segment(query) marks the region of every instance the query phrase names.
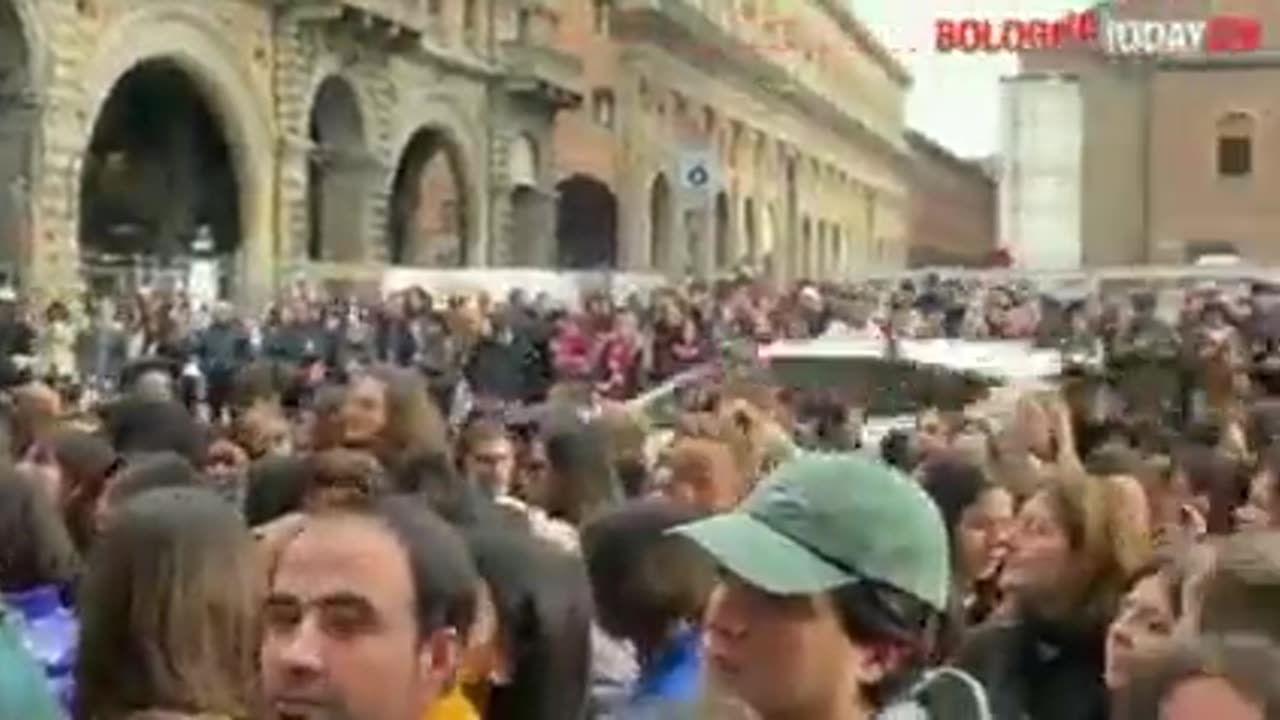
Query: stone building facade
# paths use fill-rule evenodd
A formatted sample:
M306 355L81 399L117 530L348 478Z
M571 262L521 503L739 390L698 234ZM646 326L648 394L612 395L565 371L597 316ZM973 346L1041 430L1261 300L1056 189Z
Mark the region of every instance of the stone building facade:
M982 266L990 261L997 249L997 194L994 178L980 162L961 158L924 135L914 131L907 131L907 141L911 148L910 193L910 211L908 223L908 256L910 266Z
M562 48L585 59L584 104L556 124L557 173L561 178L586 179L615 199L619 262L625 267L710 274L747 262L781 279L800 277L834 279L871 266L901 266L905 261L907 195L903 108L910 77L840 3L832 0L692 0L654 3L647 0L589 0L563 4ZM693 189L682 175L700 163L710 164L708 188Z
M215 254L225 249L238 297L260 303L294 271L317 273L400 265L504 265L712 271L744 259L769 260L777 275L837 275L862 265L902 262L906 199L902 166L902 101L909 79L854 19L831 0L798 3L764 0L559 0L0 0L0 214L4 251L36 297L81 288L90 246L107 254L141 233L159 244L204 236ZM687 147L712 156L717 192L690 199L675 176ZM210 133L183 131L152 110L165 87L190 95L187 127L212 127ZM799 19L766 14L767 6L802 6Z
M1264 0L1127 0L1116 12L1127 18L1203 18L1219 12L1259 18L1264 28L1264 49L1249 54L1121 61L1103 56L1093 48L1075 48L1053 53L1025 53L1022 58L1023 72L1065 74L1078 80L1084 107L1083 123L1081 237L1084 264L1090 267L1188 263L1203 255L1232 254L1257 262L1280 263L1280 214L1275 212L1273 199L1280 193L1280 158L1268 150L1280 137L1280 97L1273 91L1280 81L1280 38L1271 30L1280 26L1280 4Z

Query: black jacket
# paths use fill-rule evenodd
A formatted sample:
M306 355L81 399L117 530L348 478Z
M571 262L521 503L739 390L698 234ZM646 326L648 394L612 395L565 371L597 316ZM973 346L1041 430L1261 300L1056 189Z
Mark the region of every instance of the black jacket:
M1023 618L996 620L975 629L966 639L955 664L982 682L989 696L993 716L998 720L1106 720L1109 706L1107 692L1103 681L1105 624L1096 622L1068 625Z

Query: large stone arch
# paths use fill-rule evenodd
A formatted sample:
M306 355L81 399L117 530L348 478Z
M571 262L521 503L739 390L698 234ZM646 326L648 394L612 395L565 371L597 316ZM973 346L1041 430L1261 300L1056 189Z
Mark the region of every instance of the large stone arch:
M475 173L467 164L466 155L455 134L446 127L435 125L422 125L411 137L398 157L392 182L387 234L389 261L394 264L460 267L470 264L477 248L472 239L476 235L474 206L479 203L479 195L473 193L470 179Z
M311 99L308 115L311 150L308 160L308 220L307 257L314 261L354 262L364 259L366 249L364 241L369 172L374 166L369 144L368 117L358 91L358 84L340 74L329 74L317 85Z
M156 59L172 63L188 75L214 115L227 139L237 183L242 244L237 261L241 282L235 287L241 300L256 303L266 302L272 289L275 257L272 192L274 156L273 127L269 105L253 73L240 64L234 36L201 11L190 8L165 6L140 8L115 21L97 39L83 84L86 113L83 139L72 170L77 178L99 117L113 90L128 72ZM70 193L70 237L78 237L80 192Z
M423 102L399 108L396 114L400 122L390 144L389 176L385 180L384 186L390 191L385 236L390 242L394 227L396 206L395 185L411 143L424 131L438 132L449 146L450 158L463 196L463 254L468 264L479 264L488 254L482 244L488 229L486 214L488 204L485 193L487 175L481 145L481 139L467 129L483 127L478 121L469 120L454 98L435 96Z

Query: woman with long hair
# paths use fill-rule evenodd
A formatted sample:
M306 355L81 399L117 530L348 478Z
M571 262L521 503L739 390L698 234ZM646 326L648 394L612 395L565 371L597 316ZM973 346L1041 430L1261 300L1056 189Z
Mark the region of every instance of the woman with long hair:
M78 720L178 720L212 715L233 720L247 720L255 715L262 572L252 539L235 509L211 491L194 488L170 488L149 491L127 502L109 522L95 544L80 593L82 611L79 656L76 668L77 694L74 717Z
M581 561L550 544L524 532L501 528L482 528L469 533L469 545L483 580L496 622L491 624L490 638L474 638L464 679L472 702L485 720L582 720L586 719L591 645L592 602L590 585Z
M1030 717L1038 719L1090 720L1106 718L1109 702L1103 679L1105 634L1131 577L1147 560L1145 539L1129 537L1141 531L1131 525L1120 485L1061 469L1019 509L1000 585L1008 600L1004 614L974 632L960 650L957 664L985 683L996 717Z
M424 379L414 371L400 367L380 365L352 378L348 386L346 398L341 411L343 446L372 452L388 470L394 470L409 454L430 450L448 455L449 447L447 425L439 410L430 399Z

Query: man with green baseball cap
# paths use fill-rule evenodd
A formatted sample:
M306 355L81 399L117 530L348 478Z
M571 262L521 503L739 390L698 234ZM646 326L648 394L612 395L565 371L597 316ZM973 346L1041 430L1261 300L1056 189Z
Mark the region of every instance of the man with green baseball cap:
M705 618L704 671L711 691L725 691L749 704L762 719L849 720L874 717L917 685L932 648L931 636L946 607L950 581L948 540L940 513L925 493L910 479L870 456L846 454L811 454L794 459L777 469L733 511L672 530L694 541L718 561L724 573L709 602Z

